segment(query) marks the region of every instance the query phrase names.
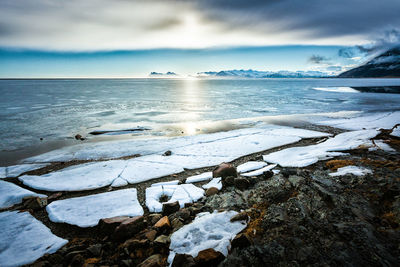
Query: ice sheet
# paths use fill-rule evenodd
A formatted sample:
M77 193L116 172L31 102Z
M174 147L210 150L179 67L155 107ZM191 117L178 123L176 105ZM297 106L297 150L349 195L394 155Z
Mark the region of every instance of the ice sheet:
M367 174L372 174L372 171L369 169L361 167L355 166L344 166L346 167L338 168L336 172L328 174L331 176L341 176L349 174L352 174L358 176L363 176Z
M50 163L44 163L40 164L24 164L11 166L5 167L0 167L0 178L11 177L16 177L23 173L34 170L42 168L46 166L50 165Z
M222 188L222 185L221 178L213 178L210 182L202 186L204 189L208 189L212 187L214 187L218 189L219 190L223 189Z
M243 173L251 171L260 169L266 166L268 164L264 162L254 161L249 161L245 163L238 166L237 168L237 172L239 173Z
M184 226L180 229L171 235L170 254L167 262L172 263L176 253L183 254L188 254L194 257L196 257L200 251L210 248L220 252L224 255L227 256L231 240L241 231L246 227L246 223L242 221L230 222L231 217L238 213L234 211L227 211L219 213L216 212L212 213L203 213L198 215L192 223Z
M16 185L12 183L0 180L0 208L7 208L13 206L13 205L21 203L23 198L28 196L32 196L44 198L48 196L41 194L40 194L27 190Z
M394 128L391 134L393 136L400 137L400 126L396 126L398 127Z
M211 173L213 172L206 172L198 175L191 176L186 179L186 183L194 183L198 182L205 181L212 179L213 174Z
M143 215L143 209L137 199L137 193L136 189L132 188L97 194L87 196L55 201L49 204L46 209L51 221L61 223L66 223L79 226L80 227L89 227L96 226L100 219L118 216L136 216Z
M273 164L269 165L263 168L253 171L245 173L240 174L243 176L249 177L253 176L257 176L261 175L265 172L271 170L278 165L276 164Z
M6 267L11 266L19 266L32 263L46 253L50 254L55 252L69 241L53 235L49 229L27 212L8 211L0 213L0 266Z
M328 159L336 156L343 155L343 153L335 151L342 151L354 149L362 145L368 147L372 146L370 139L374 137L378 134L378 130L363 130L359 131L354 131L342 133L319 144L302 147L294 147L285 149L262 156L266 162L275 163L283 167L304 167L315 163L320 160Z

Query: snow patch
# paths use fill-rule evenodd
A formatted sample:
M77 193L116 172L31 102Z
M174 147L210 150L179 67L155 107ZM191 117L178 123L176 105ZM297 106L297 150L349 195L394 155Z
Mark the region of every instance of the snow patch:
M124 179L119 177L117 178L112 182L111 187L122 187L128 185L128 182Z
M42 194L38 194L20 187L12 183L0 180L0 208L7 208L13 206L13 205L21 203L23 198L26 197L31 196L35 197L46 198L47 196Z
M66 223L79 226L80 227L89 227L96 226L100 219L118 216L136 216L143 215L144 212L137 199L137 190L133 188L131 189L126 189L80 197L72 198L63 200L55 201L48 205L46 209L51 221L61 223Z
M344 166L346 167L338 168L336 172L328 174L331 176L341 176L349 174L352 174L358 176L363 176L367 174L372 174L372 172L370 169L354 166Z
M42 168L46 166L50 165L50 163L43 163L41 164L26 164L16 165L5 167L0 167L0 178L11 177L16 177L26 172Z
M260 169L266 166L268 164L264 162L254 161L249 161L245 163L238 166L237 168L237 172L239 173L243 173L251 171Z
M243 173L240 175L248 177L254 176L258 176L261 175L265 172L271 170L278 165L276 164L273 164L269 165L265 167L251 172Z
M213 175L212 172L207 172L197 175L191 176L187 178L185 183L193 183L205 181L212 179Z
M400 126L398 126L394 128L391 134L391 135L396 137L400 137Z
M222 188L222 185L221 178L213 178L210 182L202 186L204 189L208 189L212 187L214 187L218 189L219 190L223 189Z
M67 243L68 241L60 238L51 233L50 229L49 229L27 212L8 211L0 213L0 266L8 267L9 266L19 266L32 263L46 253L50 254L55 252Z

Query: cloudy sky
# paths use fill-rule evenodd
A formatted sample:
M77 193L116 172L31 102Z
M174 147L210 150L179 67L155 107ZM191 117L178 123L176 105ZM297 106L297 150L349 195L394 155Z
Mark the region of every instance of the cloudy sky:
M361 63L373 54L399 43L400 17L400 0L309 0L305 1L295 0L195 0L191 1L177 0L71 0L67 1L51 0L0 0L0 77L136 77L145 76L151 71L163 72L172 71L185 75L203 71L227 69L292 70L312 70L339 71Z

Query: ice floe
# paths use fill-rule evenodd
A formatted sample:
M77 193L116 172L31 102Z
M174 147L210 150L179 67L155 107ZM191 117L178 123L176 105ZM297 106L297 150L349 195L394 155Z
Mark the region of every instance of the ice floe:
M398 126L394 128L391 134L391 135L396 137L400 137L400 126Z
M11 266L19 266L31 263L47 253L51 254L55 252L69 241L58 237L51 233L49 229L27 212L7 211L0 213L0 266L6 267Z
M344 166L346 167L338 168L336 172L328 174L331 176L341 176L349 174L352 174L358 176L363 176L367 174L372 174L372 171L369 169L356 166Z
M21 203L23 198L25 197L32 196L44 198L48 196L41 194L40 194L27 190L16 185L12 183L0 180L0 208L7 208L13 206L13 205Z
M171 235L170 254L167 261L171 264L176 254L187 254L196 257L200 251L210 248L220 252L224 255L227 256L231 240L241 231L246 227L246 223L242 221L230 222L230 218L238 213L234 211L227 211L218 213L215 210L213 214L207 212L199 214L197 216L193 222L184 226Z
M46 166L50 165L50 163L40 163L38 164L26 164L16 165L5 167L0 167L0 178L11 177L16 177L26 172L42 168Z
M245 163L238 166L237 168L237 172L239 173L243 173L251 171L260 169L266 166L268 164L264 162L254 161L249 161Z
M19 179L24 184L32 188L48 191L78 191L95 189L110 185L112 184L115 179L119 176L126 165L126 161L120 160L115 160L113 161L87 163L70 167L54 172L39 176L32 176L28 175L20 176Z
M97 194L87 196L55 201L49 204L46 209L51 221L61 223L66 223L79 226L80 227L89 227L96 226L100 219L118 216L136 216L143 215L144 211L137 199L137 193L136 189L132 188Z
M218 189L219 190L223 189L222 188L222 185L221 178L213 178L210 182L202 186L204 189L208 189L212 187L214 187Z
M124 179L120 177L117 178L112 182L111 187L122 187L128 185L128 182Z
M183 208L185 203L193 203L195 202L204 196L204 190L191 184L182 184L180 185L164 185L152 186L146 189L146 205L150 212L161 212L163 203L169 203L177 201L179 202L181 208ZM160 202L160 198L163 196L171 197L168 201L164 202Z
M171 181L159 182L151 185L152 187L154 186L169 185L178 185L179 181L180 180L175 180Z
M340 155L344 155L344 153L336 151L342 151L354 149L362 145L368 147L372 146L370 139L374 137L378 134L378 130L363 130L359 131L354 131L342 133L319 144L302 147L294 147L285 149L262 156L266 162L275 163L283 167L304 167L315 163L320 160L328 159Z
M378 149L388 152L395 152L396 150L391 147L391 146L387 144L382 140L374 140L374 147L369 148L369 151L373 151Z
M207 172L197 175L191 176L186 179L186 183L193 183L205 181L212 179L213 175L212 172Z
M264 172L269 171L276 167L278 165L276 164L273 164L269 165L263 168L249 172L240 174L243 176L249 177L254 176L258 176L263 174Z

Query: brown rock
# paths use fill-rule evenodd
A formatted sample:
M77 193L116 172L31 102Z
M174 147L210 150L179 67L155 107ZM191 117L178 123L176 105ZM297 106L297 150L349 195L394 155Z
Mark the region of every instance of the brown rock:
M116 228L112 237L115 240L123 240L128 238L144 229L145 225L143 216L138 216L130 218L129 218L125 220L118 226Z
M248 235L244 233L240 233L232 240L231 245L232 249L235 248L243 248L251 245L251 243L250 239Z
M140 248L145 248L149 246L150 242L147 240L146 239L140 240L133 238L132 239L126 240L121 246L121 248L127 249L130 252L134 251Z
M171 266L174 267L192 267L196 265L194 261L194 259L191 255L183 254L176 254L174 258Z
M198 265L203 266L214 266L218 265L221 261L223 261L225 257L224 256L222 253L211 248L200 251L198 254L194 259L194 260Z
M163 155L164 156L171 156L172 152L169 150L168 150L164 152Z
M42 208L46 206L47 204L47 196L46 198L34 197L24 197L22 201L23 203L24 208L27 209L37 210Z
M235 167L232 164L228 163L221 163L220 165L216 167L213 171L213 178L218 177L224 178L228 176L232 176L237 177L237 171Z
M265 179L269 179L269 178L273 177L274 174L273 171L269 170L264 172L263 171L263 176Z
M83 135L77 134L75 136L76 141L77 140L83 140L85 139L81 136Z
M153 226L156 222L158 222L162 217L162 215L157 213L153 214L150 214L149 216L149 220Z
M244 190L248 188L249 188L250 184L249 180L248 180L245 178L235 178L234 180L234 184L236 188L240 190Z
M221 178L221 182L224 188L225 187L234 185L234 181L235 177L231 176L227 176L229 177Z
M157 231L155 230L151 230L145 233L145 237L150 241L154 241L155 238L157 234Z
M207 197L210 196L217 194L219 191L216 187L210 187L212 188L208 188L205 193L205 194Z
M164 235L161 235L155 239L154 242L161 245L168 245L170 242L170 238L168 236Z
M162 214L163 216L167 216L180 210L180 205L178 201L174 201L176 202L166 203L164 203L162 207Z
M185 221L189 219L191 215L191 213L189 209L188 208L184 208L177 212L177 216L182 220Z
M182 222L179 218L175 218L171 221L171 225L174 231L175 231L181 228L181 226L182 228L184 224Z
M57 199L62 196L62 192L58 192L56 193L55 193L51 195L48 197L48 201L52 201Z
M171 225L169 220L167 216L165 216L161 218L154 226L157 230L162 230L171 228Z
M102 219L99 221L99 228L103 233L107 235L112 233L115 229L118 226L124 221L130 218L131 217L125 216L119 216L115 217Z
M140 267L160 267L164 266L164 262L162 256L160 254L156 254L151 256L137 266Z
M242 212L240 213L239 213L233 216L230 220L232 222L246 220L247 222L248 216L246 212Z

